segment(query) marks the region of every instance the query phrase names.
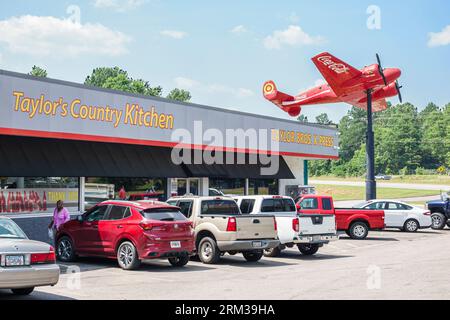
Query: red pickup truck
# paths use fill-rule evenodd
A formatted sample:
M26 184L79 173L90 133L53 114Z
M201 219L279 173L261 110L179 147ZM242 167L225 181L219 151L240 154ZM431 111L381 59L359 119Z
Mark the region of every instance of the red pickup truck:
M297 211L301 214L334 214L336 218L337 230L344 231L353 239L362 240L367 237L369 230L380 230L385 228L385 215L383 210L356 209L354 208L349 209L343 208L335 208L332 197L328 196L308 195L300 196L296 201Z

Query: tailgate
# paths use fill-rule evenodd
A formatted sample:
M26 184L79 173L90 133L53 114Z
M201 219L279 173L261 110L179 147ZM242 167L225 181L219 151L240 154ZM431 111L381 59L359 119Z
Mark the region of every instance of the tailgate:
M260 239L276 239L277 235L274 224L274 217L265 215L242 215L236 217L237 229L237 240Z
M336 234L336 228L335 215L325 215L320 214L316 215L298 215L299 223L299 230L301 235L317 235L332 234Z

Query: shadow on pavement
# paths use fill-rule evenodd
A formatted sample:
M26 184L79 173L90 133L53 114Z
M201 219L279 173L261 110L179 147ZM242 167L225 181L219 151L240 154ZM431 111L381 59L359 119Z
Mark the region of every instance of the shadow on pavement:
M316 261L325 260L332 260L334 259L351 258L355 256L349 255L337 255L317 253L317 254L310 256L306 256L302 254L299 251L298 253L292 252L282 252L277 258L295 259L300 261L305 260L312 260ZM268 259L272 259L270 258L265 258Z
M113 269L122 270L118 265L116 260L111 259L93 258L88 258L84 257L82 258L78 258L76 262L66 263L60 264L61 274L67 273L69 267L76 267L80 268L80 272L92 271L106 269ZM155 260L149 260L143 261L139 269L132 271L143 272L187 272L207 270L212 268L204 266L200 266L190 263L183 267L180 268L172 267L168 261L163 259L157 259ZM125 269L123 272L127 272Z
M249 262L245 260L242 256L236 255L236 257L230 256L228 255L221 258L221 259L217 265L227 265L235 267L252 268L256 268L277 267L282 266L295 265L292 263L288 263L279 261L275 261L270 258L262 257L262 259L257 262Z
M39 291L39 288L36 288L34 292L31 294L27 296L21 296L13 295L10 290L6 290L0 289L0 300L75 300L75 299L68 297Z

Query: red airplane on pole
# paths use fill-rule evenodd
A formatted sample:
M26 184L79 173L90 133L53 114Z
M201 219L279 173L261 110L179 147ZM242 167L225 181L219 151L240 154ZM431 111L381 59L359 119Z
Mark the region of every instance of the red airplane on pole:
M386 98L392 97L398 95L401 103L402 99L400 89L397 79L401 76L401 71L396 68L391 68L383 69L378 54L377 55L378 64L371 65L359 70L340 60L329 53L325 52L318 55L311 59L326 80L327 84L320 85L306 91L296 96L292 96L279 91L273 81L268 81L264 84L263 91L264 97L273 103L293 117L297 117L301 112L302 106L311 105L344 102L365 110L367 110L368 94L371 93L372 103L372 112L384 111L387 107Z

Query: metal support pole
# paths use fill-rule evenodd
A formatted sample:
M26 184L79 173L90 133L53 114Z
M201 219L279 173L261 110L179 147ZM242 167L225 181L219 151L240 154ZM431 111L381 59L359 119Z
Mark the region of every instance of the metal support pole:
M371 200L376 199L376 187L375 174L374 139L373 124L372 101L372 90L368 89L366 93L367 93L367 122L366 145L366 181L366 200Z

